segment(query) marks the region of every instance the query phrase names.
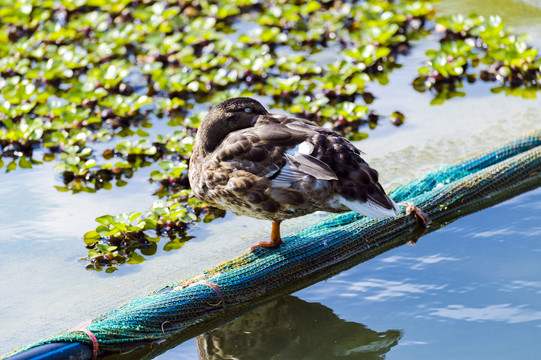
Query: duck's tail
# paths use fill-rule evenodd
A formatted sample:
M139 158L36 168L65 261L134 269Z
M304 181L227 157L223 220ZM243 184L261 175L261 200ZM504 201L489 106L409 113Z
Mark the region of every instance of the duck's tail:
M362 215L369 217L380 219L395 217L399 211L399 207L397 203L387 196L386 197L386 204L382 204L381 202L370 199L366 202L362 202L357 200L348 200L341 196L338 196L338 200L344 205L350 209Z

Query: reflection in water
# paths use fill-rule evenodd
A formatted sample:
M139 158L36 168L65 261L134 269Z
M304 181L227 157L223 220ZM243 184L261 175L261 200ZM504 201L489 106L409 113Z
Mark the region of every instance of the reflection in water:
M340 319L332 310L318 303L309 303L293 296L287 296L261 306L226 325L198 337L197 344L200 359L207 360L230 359L331 359L382 359L391 348L396 345L402 336L402 332L398 330L388 330L384 332L378 332L367 328L361 324Z

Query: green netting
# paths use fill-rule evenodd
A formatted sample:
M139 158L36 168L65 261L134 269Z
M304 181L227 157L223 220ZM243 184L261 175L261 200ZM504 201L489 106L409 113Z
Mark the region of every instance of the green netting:
M218 265L191 279L167 286L144 297L130 301L119 308L96 318L86 327L97 337L101 350L117 352L126 351L165 339L175 344L233 318L249 308L280 295L298 290L387 250L417 236L415 219L403 213L395 219L379 220L369 219L354 213L335 215L284 238L286 244L275 250L258 249ZM440 168L393 190L389 195L398 202L411 201L430 216L434 223L427 231L434 231L443 223L502 201L525 191L538 187L541 183L541 129L533 133L486 153L471 158L457 164ZM18 353L42 344L61 341L91 343L89 336L79 330L63 332L17 351Z

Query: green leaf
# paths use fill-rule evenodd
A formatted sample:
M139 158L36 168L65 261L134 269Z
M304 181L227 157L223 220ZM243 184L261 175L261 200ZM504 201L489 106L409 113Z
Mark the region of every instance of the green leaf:
M83 238L85 243L88 245L91 245L95 243L101 239L101 235L97 232L93 230L84 234Z
M91 168L95 166L96 166L96 161L94 159L90 159L86 161L84 165L84 168Z
M110 225L115 222L114 221L113 216L109 215L104 215L95 219L95 221L101 224L106 226Z
M149 219L143 219L139 221L138 226L143 225L143 229L146 230L152 230L156 229L156 223L153 221Z
M252 41L252 40L248 35L244 34L243 33L240 37L239 35L238 41L245 43L251 43Z
M152 170L150 174L150 178L155 181L157 181L161 180L165 178L164 174L163 174L158 170Z
M149 256L155 255L157 251L158 248L156 243L154 242L151 243L149 247L141 249L140 250L141 254ZM153 241L148 238L150 237L146 237L147 240L151 241Z
M11 161L7 166L6 168L6 172L12 171L16 169L17 165L16 165L15 161Z
M141 129L137 129L136 134L142 137L148 137L149 135L149 134Z
M169 251L179 249L184 246L186 242L185 240L175 239L170 241L164 245L164 251Z
M105 235L109 232L109 228L108 227L103 225L99 225L96 229L96 232L102 236L107 236Z
M135 212L130 214L129 221L130 223L140 216L143 213L141 212Z
M135 252L132 252L129 256L129 260L126 262L129 264L137 264L141 263L146 260L143 256Z
M365 139L368 138L368 134L366 133L359 132L352 134L349 136L349 140L352 141L360 141Z
M313 0L311 0L301 8L301 14L304 16L316 11L321 8L321 4L317 1Z
M114 228L107 232L104 236L112 236L117 234L118 232L119 234L119 229L115 227L116 228Z
M119 232L123 232L123 233L127 232L127 225L123 223L116 222L112 224Z
M97 258L102 256L103 254L100 252L96 250L92 249L90 249L87 255L89 259Z
M162 169L166 171L170 169L174 166L172 161L160 161L158 164Z

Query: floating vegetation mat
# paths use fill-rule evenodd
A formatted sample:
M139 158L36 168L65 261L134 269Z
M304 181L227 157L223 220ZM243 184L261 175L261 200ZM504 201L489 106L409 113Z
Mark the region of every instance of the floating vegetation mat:
M375 96L368 89L368 83L387 84L390 71L400 67L398 57L407 54L412 42L429 33L423 26L435 16L432 1L307 1L303 0L267 2L256 0L212 1L156 0L15 0L0 0L0 168L10 173L18 168L28 171L47 162L54 162L59 181L56 190L64 192L93 193L125 186L144 168L159 200L131 213L100 216L98 226L85 234L87 268L112 273L123 263L136 264L157 252L157 241L166 237L165 251L181 248L188 239L187 228L196 221L210 221L224 215L224 211L208 207L191 196L187 176L187 164L196 128L210 106L233 96L256 95L266 98L270 106L314 120L340 132L352 140L360 140L369 136L359 129L377 126L379 117L371 106ZM397 126L403 122L403 115L397 112L388 116Z
M193 278L169 285L144 297L128 302L119 308L94 319L84 327L88 333L78 330L66 331L17 351L19 353L39 345L54 342L78 342L90 344L89 331L95 336L102 352L123 352L147 346L142 350L124 356L135 358L151 357L180 342L228 321L255 306L284 294L296 291L408 241L414 241L425 232L435 230L460 217L498 203L541 185L541 129L531 134L494 150L471 158L457 164L439 168L418 179L394 189L389 195L399 202L413 202L434 220L428 229L416 225L416 219L403 213L396 218L384 220L369 219L352 212L333 216L284 238L285 244L274 250L258 249L218 265Z
M179 249L190 239L189 228L196 221L208 222L224 215L224 211L210 207L192 197L186 173L195 130L209 106L235 96L259 96L272 109L313 120L355 141L362 140L384 120L399 126L408 118L397 109L389 114L379 113L372 89L389 83L390 74L404 63L417 41L430 34L440 45L426 52L425 62L412 77L413 89L430 94L434 105L465 94L464 85L481 80L493 83L492 91L530 98L535 97L541 80L541 59L537 50L527 45L525 35L513 34L498 17L452 15L437 18L432 0L357 1L325 0L264 1L258 0L55 0L0 0L0 168L13 177L15 170L29 171L51 161L58 172L56 190L75 194L110 190L127 185L135 175L149 178L156 201L132 212L97 217L97 226L84 234L87 268L112 273L124 264L138 264L157 252L157 243L165 238L164 251Z

